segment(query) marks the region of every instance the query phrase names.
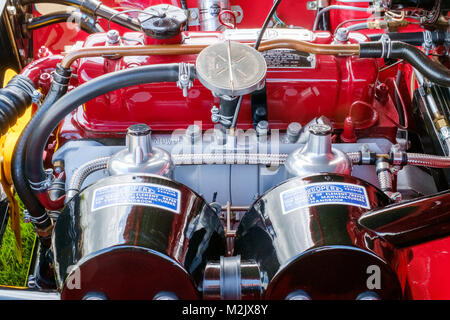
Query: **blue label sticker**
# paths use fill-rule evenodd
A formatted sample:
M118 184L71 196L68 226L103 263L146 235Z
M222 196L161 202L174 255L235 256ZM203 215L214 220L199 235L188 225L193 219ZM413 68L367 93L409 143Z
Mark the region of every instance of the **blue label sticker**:
M94 192L92 207L92 211L99 210L108 207L119 205L134 205L156 207L171 211L176 213L180 213L180 191L169 187L147 183L142 183L138 184L122 184L114 185L98 188Z
M362 207L370 210L370 205L366 190L363 186L345 183L314 183L304 186L298 187L285 191L280 194L280 198L282 206L283 214L286 214L301 208L321 205L338 204Z

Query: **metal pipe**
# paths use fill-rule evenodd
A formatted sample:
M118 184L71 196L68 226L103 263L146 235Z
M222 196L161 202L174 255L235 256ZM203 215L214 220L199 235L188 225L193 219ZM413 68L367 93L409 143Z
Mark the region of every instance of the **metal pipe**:
M65 68L69 68L74 61L81 58L106 56L107 57L137 56L156 55L180 55L197 54L207 46L205 45L188 45L179 44L175 45L161 45L139 46L124 46L102 47L97 47L83 48L66 53L60 65Z
M423 166L435 168L450 168L450 157L430 155L426 154L412 153L408 153L406 154L407 158L407 164L410 165L419 166Z
M172 157L175 165L188 165L211 164L235 164L244 165L246 164L251 165L279 165L283 164L288 156L288 154L261 154L231 153L219 153L215 154L173 154Z
M317 30L317 27L321 16L325 13L331 10L335 10L336 9L341 10L360 11L370 13L376 12L374 8L370 8L352 6L342 5L330 5L320 10L317 14L314 22L313 29L313 30Z
M69 68L74 61L81 58L92 57L107 56L111 57L153 55L181 55L198 54L208 45L175 44L173 45L159 45L137 46L129 46L99 47L83 48L66 53L61 63L62 68ZM262 42L258 49L261 52L276 49L285 48L314 54L329 55L343 55L348 56L355 55L359 55L359 44L317 44L304 41L289 39L277 39ZM250 43L249 45L255 45Z

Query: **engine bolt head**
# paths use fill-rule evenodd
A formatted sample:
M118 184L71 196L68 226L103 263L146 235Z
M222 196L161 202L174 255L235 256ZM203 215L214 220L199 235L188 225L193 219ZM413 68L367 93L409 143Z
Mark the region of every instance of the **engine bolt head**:
M336 32L335 39L340 42L347 42L349 39L349 30L346 28L339 28Z
M128 136L129 135L136 136L145 136L151 134L151 129L148 125L144 124L136 124L131 126L130 126L127 131Z
M287 137L289 142L294 143L298 140L300 133L302 129L302 125L300 123L296 122L293 122L289 124L287 128Z
M323 124L317 123L309 126L309 132L314 135L328 135L332 133L332 127L326 124Z
M263 135L267 134L269 129L269 125L268 121L264 120L260 121L259 121L256 127L256 131L258 135Z
M108 44L113 44L117 43L120 39L120 35L118 31L116 30L109 30L107 33L107 40Z

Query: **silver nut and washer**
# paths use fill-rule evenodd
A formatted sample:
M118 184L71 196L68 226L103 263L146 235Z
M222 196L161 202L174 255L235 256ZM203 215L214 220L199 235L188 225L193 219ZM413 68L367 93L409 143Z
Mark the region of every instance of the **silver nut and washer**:
M312 124L309 128L309 132L314 135L328 135L332 133L332 127L326 124L322 124L316 123L318 124Z
M257 125L256 130L258 136L263 135L267 135L269 129L269 125L268 121L264 120L260 121L259 121Z
M116 30L109 30L107 33L107 40L109 44L113 44L117 43L120 39L120 35L118 31Z
M349 39L349 30L346 28L339 28L336 32L336 40L342 42L347 42Z
M148 125L144 124L136 124L131 126L130 126L127 131L128 135L137 136L146 136L150 134L151 134L151 129Z

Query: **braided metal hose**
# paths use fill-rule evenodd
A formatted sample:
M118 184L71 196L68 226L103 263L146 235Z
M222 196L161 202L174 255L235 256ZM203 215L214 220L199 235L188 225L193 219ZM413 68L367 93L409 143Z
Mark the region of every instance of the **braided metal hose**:
M239 164L246 165L244 164L253 165L277 165L284 164L288 154L257 154L233 153L215 154L210 153L206 154L177 154L171 155L175 165L183 165L206 164Z
M437 168L449 168L450 166L450 157L438 156L426 154L412 153L407 153L407 165L423 166Z
M92 160L86 163L75 171L69 183L66 198L66 204L72 198L79 192L84 181L89 175L97 171L102 170L107 168L107 164L110 157L104 157Z

